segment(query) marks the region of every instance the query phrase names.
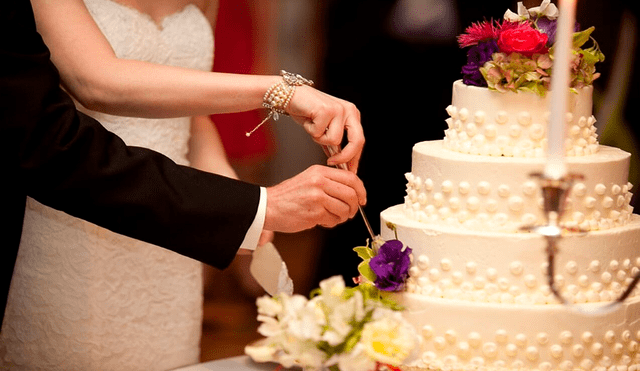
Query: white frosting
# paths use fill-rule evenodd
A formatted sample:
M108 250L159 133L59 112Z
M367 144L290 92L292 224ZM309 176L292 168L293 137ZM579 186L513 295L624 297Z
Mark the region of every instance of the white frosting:
M405 294L397 297L400 303L406 307L403 316L416 326L421 337L420 348L421 358L410 365L417 369L462 370L638 370L640 366L640 354L637 349L640 342L640 322L637 317L640 310L640 297L629 300L612 313L602 316L594 316L577 312L558 304L541 307L512 304L468 303L461 301L426 297L413 294Z
M400 204L381 212L381 224L394 223L399 240L412 249L412 264L406 292L394 296L405 308L403 315L421 332L421 359L412 365L418 369L450 367L451 371L480 367L495 369L599 370L598 367L627 366L628 370L640 369L640 290L636 289L623 305L613 312L595 316L586 315L560 305L550 291L546 274L548 269L544 239L537 234L466 231L454 227L420 223L405 217ZM637 249L640 243L640 216L634 214L625 226L604 231L568 235L561 240L555 266L555 281L562 295L573 303L590 306L600 306L618 297L640 269L640 256ZM383 226L382 238L395 239L395 232Z
M400 240L412 249L413 260L407 285L407 292L429 297L477 302L510 303L541 305L558 302L548 288L546 242L542 236L532 233L504 233L489 231L467 231L451 226L421 223L406 217L400 204L381 212L382 237L386 239L396 238L394 232L385 227L388 222L394 224ZM554 269L556 285L565 298L574 303L607 302L620 295L634 275L640 270L640 255L637 250L640 245L640 216L634 213L625 226L603 231L593 231L586 234L577 233L569 234L561 239ZM631 296L640 295L640 291L635 290Z
M543 171L544 158L526 158L479 156L449 151L443 148L443 141L429 141L419 143L414 146L411 172L405 175L408 181L405 202L405 214L412 219L429 223L457 226L467 229L515 232L524 225L540 225L546 222L542 207L542 196L537 182L530 174ZM584 179L576 182L570 192L563 221L566 226L588 230L603 230L627 224L633 211L630 202L632 196L631 187L627 180L630 157L628 153L613 147L601 146L599 152L593 155L567 158L568 172L584 175Z
M446 109L450 117L446 120L448 128L445 132L444 147L459 152L479 155L529 157L544 157L546 145L546 132L549 121L549 93L543 98L530 92L504 93L465 84L460 79L453 84L452 104ZM592 114L592 86L580 88L576 93L569 94L566 133L566 155L571 156L581 156L595 153L599 150L595 124L596 120Z

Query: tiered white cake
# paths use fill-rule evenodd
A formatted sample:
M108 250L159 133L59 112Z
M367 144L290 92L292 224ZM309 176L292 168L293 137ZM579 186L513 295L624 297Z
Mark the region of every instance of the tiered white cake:
M564 306L552 295L547 279L546 241L541 235L521 231L521 227L545 224L539 183L530 175L544 168L549 93L545 99L528 92L501 92L465 85L459 80L453 84L453 102L447 109L450 116L444 139L415 144L404 205L397 205L381 212L382 238L395 239L394 232L385 226L389 222L395 225L398 239L413 249L413 259L405 291L395 296L406 309L403 314L421 333L420 358L409 366L420 369L466 370L470 369L545 370L640 370L640 291L636 289L624 304L607 314L589 315ZM554 279L560 292L568 301L592 308L606 304L620 295L640 269L640 216L632 213L628 172L630 155L623 150L598 145L591 108L592 90L590 85L571 95L567 117L566 146L568 172L584 175L584 180L574 183L569 195L563 225L588 231L582 234L571 232L559 240Z

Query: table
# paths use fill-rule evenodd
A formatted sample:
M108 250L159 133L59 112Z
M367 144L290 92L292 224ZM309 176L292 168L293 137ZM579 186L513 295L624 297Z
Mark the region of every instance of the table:
M277 369L278 365L274 363L257 363L252 361L248 356L244 355L245 356L238 356L194 365L174 370L175 371L255 371L274 371ZM280 371L300 371L300 368L281 368Z

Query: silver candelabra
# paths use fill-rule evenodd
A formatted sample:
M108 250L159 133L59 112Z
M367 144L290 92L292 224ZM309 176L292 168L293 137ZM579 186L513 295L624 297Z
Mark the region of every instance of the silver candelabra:
M583 306L576 306L565 298L560 292L556 286L555 281L555 258L558 251L558 244L564 234L571 233L588 233L578 228L568 228L561 225L561 221L564 213L566 200L574 182L583 179L582 174L570 174L560 178L551 178L542 173L533 173L531 176L538 179L543 197L543 207L546 220L546 224L538 226L523 227L524 230L536 233L546 238L547 246L546 251L548 264L547 275L548 283L551 291L556 298L563 304L571 307L579 311L595 314L611 311L624 301L633 291L640 280L640 272L637 273L624 292L614 301L595 308Z

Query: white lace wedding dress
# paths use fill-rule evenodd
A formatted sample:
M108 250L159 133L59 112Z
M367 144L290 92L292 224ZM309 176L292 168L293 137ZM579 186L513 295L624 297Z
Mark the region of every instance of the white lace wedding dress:
M0 369L23 370L119 370L168 370L199 362L202 313L202 267L200 263L167 250L122 236L49 208L29 198L25 218L23 234L0 338ZM206 70L211 70L213 57L213 35L208 21L196 6L190 5L168 17L159 25L146 15L110 0L85 0L88 8L119 57ZM146 119L119 117L93 112L87 112L130 145L148 147L165 154L178 163L185 164L190 130L190 118L164 119Z

